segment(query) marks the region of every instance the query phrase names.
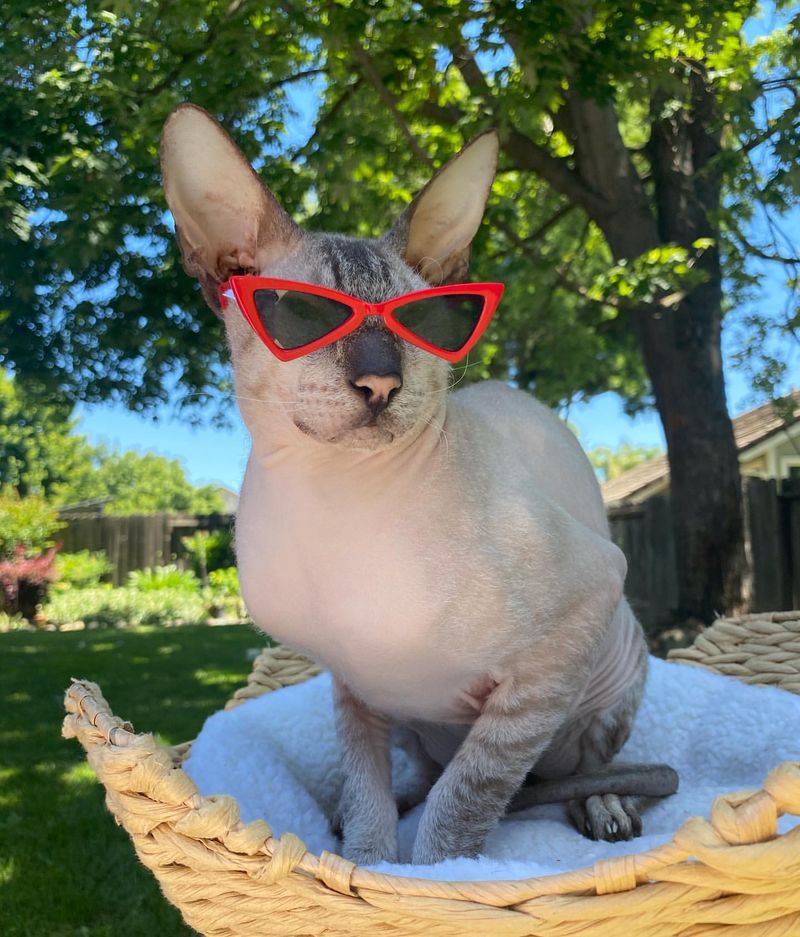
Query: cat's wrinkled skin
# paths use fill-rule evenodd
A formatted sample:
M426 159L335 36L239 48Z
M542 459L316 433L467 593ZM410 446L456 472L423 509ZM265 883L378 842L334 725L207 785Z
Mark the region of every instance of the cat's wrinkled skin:
M280 640L308 654L333 672L344 772L341 806L345 856L364 863L397 858L397 811L390 787L389 728L399 723L414 730L440 775L430 791L414 849L414 862L434 862L452 854L474 855L532 768L539 778L559 778L606 764L624 742L641 696L647 661L642 632L622 594L626 562L609 535L597 481L573 435L551 412L523 393L492 381L447 395L450 372L447 363L396 338L376 318L334 345L284 364L270 354L234 307L224 313L240 408L253 440L237 520L237 555L244 598L256 624ZM187 271L198 277L213 308L218 284L233 273L260 273L332 287L374 302L434 284L464 280L471 241L480 223L496 164L497 142L493 133L478 138L430 182L387 236L376 241L301 232L267 191L222 129L202 110L186 105L171 115L161 140L165 185ZM577 796L570 812L589 835L617 838L635 835L639 822L633 798L603 792ZM369 406L379 392L385 395L379 408Z

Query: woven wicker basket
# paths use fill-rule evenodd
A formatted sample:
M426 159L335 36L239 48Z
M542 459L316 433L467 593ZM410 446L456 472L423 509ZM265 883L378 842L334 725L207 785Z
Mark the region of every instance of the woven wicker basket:
M670 842L646 852L602 861L579 871L515 881L450 882L415 879L370 872L328 852L314 856L293 833L274 838L266 822L240 823L237 803L227 796L203 797L180 765L190 746L159 747L151 735L135 735L131 726L113 715L96 684L76 680L66 693L65 737L78 737L107 793L107 806L131 836L139 859L155 873L167 898L180 909L187 923L202 934L223 937L264 937L268 935L418 935L472 937L476 935L618 937L697 937L735 930L737 935L772 937L800 935L800 827L779 837L776 822L781 813L800 815L800 763L784 763L770 772L761 790L719 796L711 808L710 821L693 817L675 832ZM718 621L687 650L672 653L673 658L800 693L800 612L756 615ZM247 687L237 692L229 706L285 685L298 683L317 672L314 666L283 648L266 650L256 662Z

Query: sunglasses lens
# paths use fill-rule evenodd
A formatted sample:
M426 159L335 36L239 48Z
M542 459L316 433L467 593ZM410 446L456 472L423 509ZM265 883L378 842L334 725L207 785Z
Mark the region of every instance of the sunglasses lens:
M473 334L479 322L485 301L481 295L455 294L440 295L414 301L394 310L394 318L403 326L415 335L432 345L446 351L455 352L464 346Z
M340 326L352 316L352 310L348 305L317 295L294 290L278 291L260 288L253 293L253 300L260 319L266 331L276 344L287 350L299 348L321 338Z

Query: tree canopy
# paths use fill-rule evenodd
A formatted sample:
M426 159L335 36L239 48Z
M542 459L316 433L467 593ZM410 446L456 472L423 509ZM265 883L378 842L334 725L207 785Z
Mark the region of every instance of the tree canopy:
M648 147L654 116L679 120L700 62L713 91L725 197L720 210L721 251L730 305L759 285L750 258L797 261L779 230L780 216L795 200L798 182L797 21L750 40L742 29L757 7L751 0L705 3L699 11L680 3L490 3L480 10L468 2L298 4L112 2L101 4L8 1L3 14L4 53L0 62L0 136L4 173L0 193L0 355L21 377L89 402L118 396L139 410L165 398L164 377L177 369L189 403L225 387L219 327L178 265L158 178L157 141L164 118L182 99L197 102L216 114L263 172L289 210L313 227L379 234L436 167L488 122L501 126L505 151L488 221L475 248L474 275L501 278L509 284L503 308L466 377L509 375L551 403L612 388L634 409L650 398L647 376L627 312L641 299L675 296L699 277L698 260L708 245L661 244L630 258L615 258L597 224L565 190L577 189L567 170L577 155L566 125L564 102L570 83L599 103L613 105L621 137L646 188L653 164ZM280 146L291 115L291 82L314 77L321 102L310 139L288 151ZM784 376L779 361L758 372L768 389ZM779 317L777 328L798 329L796 304ZM764 208L772 212L772 228L755 221ZM772 326L756 315L748 333Z
M602 481L608 481L618 477L629 469L663 454L662 450L656 446L635 446L626 440L615 450L607 446L598 446L587 452L590 461L595 470L600 474Z
M104 511L112 514L155 513L168 512L198 514L206 514L223 511L224 507L217 489L211 485L194 487L186 478L179 461L152 453L122 452L110 452L104 447L96 447L91 464L79 475L70 477L59 487L57 497L60 504L72 504L88 500L109 499Z

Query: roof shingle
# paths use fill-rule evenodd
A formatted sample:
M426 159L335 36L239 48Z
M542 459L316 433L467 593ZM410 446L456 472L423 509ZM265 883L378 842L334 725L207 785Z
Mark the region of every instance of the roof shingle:
M639 500L636 493L642 493L653 483L668 479L669 467L666 455L660 455L628 470L616 478L603 483L601 487L604 501L607 505L616 504L629 500ZM737 447L740 453L754 445L761 442L784 427L784 423L776 414L771 402L750 410L733 419L734 434ZM794 414L796 419L800 418L800 389L795 389L790 395L796 403Z

